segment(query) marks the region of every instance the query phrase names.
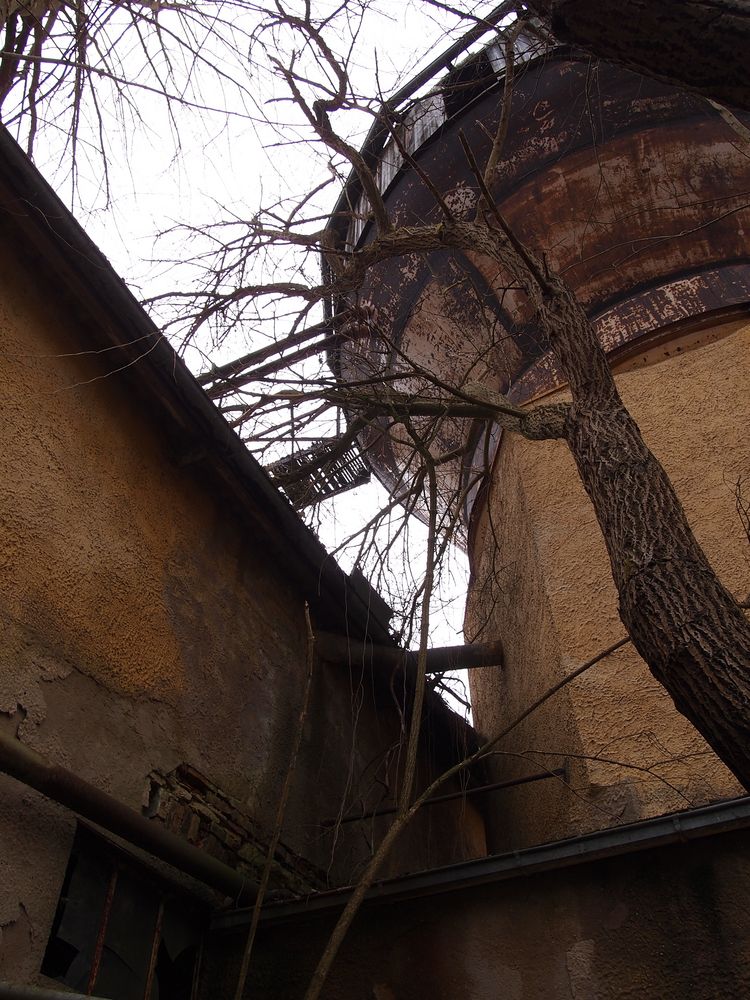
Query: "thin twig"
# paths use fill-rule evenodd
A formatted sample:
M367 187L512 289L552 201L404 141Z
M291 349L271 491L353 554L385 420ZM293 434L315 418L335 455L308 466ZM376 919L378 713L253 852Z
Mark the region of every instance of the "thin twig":
M414 810L409 807L417 769L419 739L426 682L426 665L429 636L430 603L432 595L436 557L437 531L437 482L434 466L427 447L416 432L412 432L416 448L420 451L427 467L429 479L429 527L425 579L423 584L420 623L420 643L406 758L399 796L399 811L396 819L370 861L353 894L332 932L316 968L305 995L305 1000L317 1000L336 956L366 893L376 876L401 828L402 817L410 817Z
M318 1000L331 966L346 934L381 866L398 837L426 801L447 781L489 753L495 745L542 705L562 689L598 663L631 641L629 637L624 637L601 651L547 690L507 726L484 744L476 751L441 774L417 797L406 811L398 814L370 861L348 901L334 929L306 992L304 1000Z
M263 902L270 878L276 851L281 834L286 808L302 740L308 711L314 670L315 654L315 640L310 618L309 605L305 602L304 611L307 637L306 654L307 673L302 703L298 719L294 742L278 806L273 834L268 849L257 897L254 906L248 935L243 955L235 993L235 1000L242 1000L251 956Z

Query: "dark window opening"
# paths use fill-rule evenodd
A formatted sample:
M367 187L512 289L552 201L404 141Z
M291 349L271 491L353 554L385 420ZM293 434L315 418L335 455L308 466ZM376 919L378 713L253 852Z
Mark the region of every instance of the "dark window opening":
M206 908L86 828L78 827L40 972L84 994L94 994L115 1000L192 1000L195 993Z

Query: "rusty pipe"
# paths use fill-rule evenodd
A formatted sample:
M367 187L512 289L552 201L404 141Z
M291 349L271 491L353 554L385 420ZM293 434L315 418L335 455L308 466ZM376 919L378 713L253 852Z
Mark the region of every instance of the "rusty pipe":
M229 897L251 904L257 896L257 888L232 868L182 839L61 766L49 763L39 754L16 739L0 733L0 770L81 816Z

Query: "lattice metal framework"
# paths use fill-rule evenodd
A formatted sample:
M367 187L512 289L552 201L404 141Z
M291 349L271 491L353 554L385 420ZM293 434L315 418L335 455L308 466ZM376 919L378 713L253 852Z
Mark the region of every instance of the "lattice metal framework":
M360 452L358 444L354 442L340 454L337 450L342 438L332 437L315 442L312 446L266 466L266 470L285 493L295 508L299 510L364 484L370 480L371 473Z

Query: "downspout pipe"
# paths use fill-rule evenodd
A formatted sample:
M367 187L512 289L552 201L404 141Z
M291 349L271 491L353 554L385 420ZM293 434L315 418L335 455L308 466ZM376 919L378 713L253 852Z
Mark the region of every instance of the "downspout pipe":
M42 756L13 737L0 734L0 770L89 821L200 881L233 900L251 905L257 897L257 887L229 866L196 847L97 788L65 768L48 762Z

